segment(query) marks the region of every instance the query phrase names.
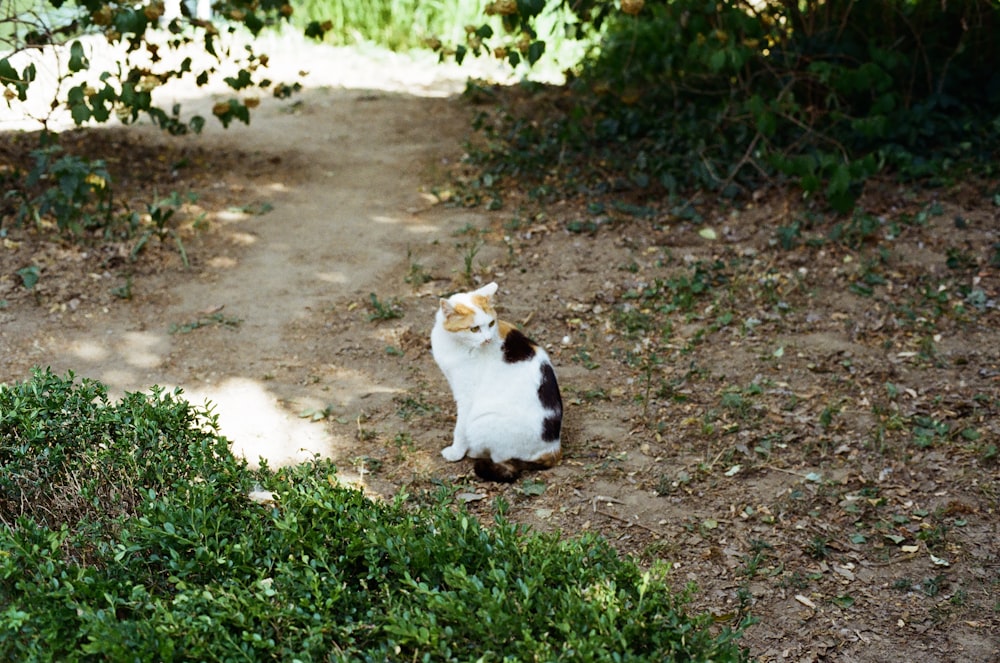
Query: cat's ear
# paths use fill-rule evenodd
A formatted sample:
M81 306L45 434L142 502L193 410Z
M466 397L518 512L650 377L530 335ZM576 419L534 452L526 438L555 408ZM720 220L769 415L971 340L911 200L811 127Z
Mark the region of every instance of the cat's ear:
M452 315L455 311L455 309L448 299L442 298L440 300L440 309L446 317Z
M489 299L497 292L498 286L495 282L490 282L479 289L472 294L484 296Z

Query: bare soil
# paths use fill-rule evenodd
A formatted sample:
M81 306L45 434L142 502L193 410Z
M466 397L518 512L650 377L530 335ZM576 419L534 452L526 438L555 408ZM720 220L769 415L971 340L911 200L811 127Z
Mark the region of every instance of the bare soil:
M511 519L545 530L598 532L646 565L665 560L677 589L694 582L693 606L730 625L751 614L743 642L760 661L1000 661L1000 526L997 446L1000 436L1000 331L996 183L962 183L924 193L884 184L865 203L886 222L833 242L830 222L808 223L808 208L792 192L764 192L753 203L698 205L700 219L684 219L655 202L644 208L612 193L540 203L510 186L498 211L461 206L473 189L455 183L469 173L461 165L475 107L456 95L433 97L375 88L381 71L374 65L365 87L314 87L287 103L264 101L249 126L174 139L142 126L80 130L62 135L66 151L106 159L119 201L136 211L174 191L185 197L162 240L155 235L133 256L140 235L67 240L45 227L4 225L0 243L0 382L23 380L36 365L99 379L117 393L160 385L182 388L192 402L211 401L237 451L278 465L318 454L334 458L348 480L386 497L404 490L416 500L444 485L485 520L503 498ZM479 483L468 464L443 461L454 415L450 394L429 353L428 337L439 295L496 279L503 314L550 350L567 404L563 464L510 486ZM26 164L33 134L0 134L0 159L8 169ZM40 269L39 282L28 290L17 271L32 264ZM779 230L798 221L801 233L782 244ZM418 92L454 90L432 82Z

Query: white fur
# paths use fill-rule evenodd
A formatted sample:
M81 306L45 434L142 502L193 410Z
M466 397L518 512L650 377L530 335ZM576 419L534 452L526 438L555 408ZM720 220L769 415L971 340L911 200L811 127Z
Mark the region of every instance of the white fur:
M448 461L458 461L467 455L473 458L491 458L493 462L500 463L514 458L529 461L559 450L559 441L547 442L541 436L544 419L553 413L542 407L537 393L542 379L541 366L551 361L541 347L535 347L535 356L529 360L512 363L504 362L499 321L490 326L495 319L473 304L473 295L493 296L497 289L496 283L491 283L474 292L454 294L449 300L442 300L431 335L432 355L449 382L457 407L457 418L452 445L443 449L442 454ZM446 309L461 303L475 310L474 325L481 327L477 333L463 331L457 332L445 330Z

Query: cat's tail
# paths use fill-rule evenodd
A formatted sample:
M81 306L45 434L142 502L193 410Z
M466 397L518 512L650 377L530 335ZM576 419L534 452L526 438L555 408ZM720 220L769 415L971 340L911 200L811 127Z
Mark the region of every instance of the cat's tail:
M474 467L475 474L482 479L490 481L505 483L511 483L517 480L524 471L536 471L550 468L557 464L561 458L561 452L557 451L543 455L534 461L526 461L518 459L511 459L498 463L493 462L491 458L480 458L475 460Z

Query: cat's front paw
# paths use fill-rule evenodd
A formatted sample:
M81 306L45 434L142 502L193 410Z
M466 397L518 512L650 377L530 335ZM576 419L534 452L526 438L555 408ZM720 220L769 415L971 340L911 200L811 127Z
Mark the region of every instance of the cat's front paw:
M441 450L441 454L447 461L454 462L461 460L466 455L466 450L454 444Z

